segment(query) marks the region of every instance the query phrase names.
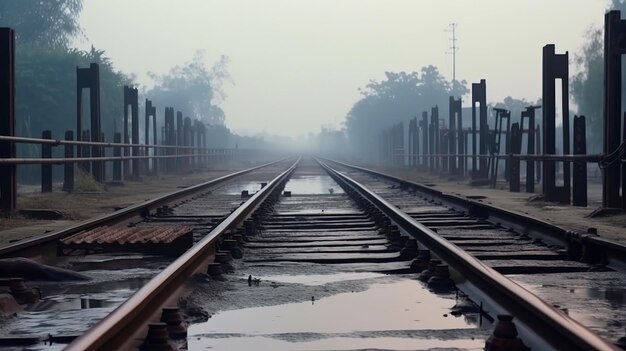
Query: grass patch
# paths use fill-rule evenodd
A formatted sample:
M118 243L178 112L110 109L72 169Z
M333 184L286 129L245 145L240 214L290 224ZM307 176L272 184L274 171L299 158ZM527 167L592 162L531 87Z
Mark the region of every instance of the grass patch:
M76 170L75 177L74 191L79 193L104 192L104 186L100 183L95 180L90 174L84 171L78 167Z

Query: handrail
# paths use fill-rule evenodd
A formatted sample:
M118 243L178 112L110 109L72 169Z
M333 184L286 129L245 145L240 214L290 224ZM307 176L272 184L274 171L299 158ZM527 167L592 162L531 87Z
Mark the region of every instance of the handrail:
M0 164L53 164L76 163L106 161L126 160L143 159L155 159L178 158L203 157L212 156L231 156L231 154L194 153L184 153L186 154L168 155L154 155L132 156L116 156L94 157L59 158L0 158ZM231 148L226 150L232 150Z
M545 161L577 161L596 162L600 162L605 155L603 154L573 154L559 155L547 154L543 155L515 154L496 154L492 155L488 154L481 155L465 154L427 154L399 153L395 152L390 155L397 157L420 158L447 158L451 157L458 158L487 158L510 159ZM625 159L621 161L626 161Z
M152 148L173 149L171 148L182 149L199 149L222 150L234 150L227 148L209 148L197 146L169 145L147 144L118 143L112 142L79 141L75 140L55 139L34 138L28 137L4 136L0 135L0 142L8 142L32 144L46 144L55 146L62 145L96 146L111 147L123 147Z
M401 226L421 234L419 240L425 242L430 249L467 279L482 289L489 289L489 296L500 302L507 301L506 306L516 312L516 317L532 327L534 331L541 335L545 335L554 330L567 339L558 340L558 347L569 350L621 350L607 340L594 333L589 329L498 272L434 232L359 183L318 160L319 163L331 173L343 180L374 203Z
M174 291L184 280L193 274L206 259L212 246L223 233L234 226L250 214L274 189L280 182L291 174L301 159L299 157L292 166L275 178L265 187L255 194L217 226L204 238L148 282L121 305L66 347L65 350L112 350L124 342L123 338L132 333L130 329L145 326L154 311L154 307L167 300L168 292Z

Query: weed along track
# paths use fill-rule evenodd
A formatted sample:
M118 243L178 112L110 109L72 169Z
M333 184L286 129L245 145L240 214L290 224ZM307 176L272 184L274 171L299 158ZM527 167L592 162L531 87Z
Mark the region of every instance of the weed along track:
M456 349L524 350L613 348L606 333L575 323L562 309L511 281L526 276L519 261L538 260L532 276L557 272L565 274L581 273L583 264L567 261L565 253L514 235L512 231L480 218L454 211L357 170L312 158L284 161L251 171L229 182L168 204L160 204L129 220L95 226L57 239L54 258L47 261L89 280L39 284L42 296L24 304L26 310L4 322L5 343L28 343L31 349L105 350L121 349L196 350L344 350L367 349L406 350L439 348ZM501 232L510 236L493 238Z

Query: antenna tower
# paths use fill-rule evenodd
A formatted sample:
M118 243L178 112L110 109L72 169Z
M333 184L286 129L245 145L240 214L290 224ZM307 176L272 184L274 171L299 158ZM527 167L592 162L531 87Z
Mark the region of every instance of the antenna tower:
M451 41L451 46L448 51L447 54L451 54L453 58L453 85L456 81L456 53L458 52L459 48L457 45L456 29L459 25L456 23L451 23L446 31L451 32L452 36L453 37L449 40Z

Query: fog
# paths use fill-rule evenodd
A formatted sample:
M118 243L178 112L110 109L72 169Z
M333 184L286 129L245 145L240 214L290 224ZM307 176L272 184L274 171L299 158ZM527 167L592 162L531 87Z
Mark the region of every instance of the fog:
M448 54L451 34L445 30L451 22L458 23L457 79L472 83L487 78L489 102L496 103L508 96L533 101L541 96L541 47L548 43L555 43L559 53L569 50L571 58L581 48L585 33L591 25L601 26L608 2L600 0L506 0L350 1L226 1L107 0L85 2L79 19L85 35L76 40L76 47L87 49L92 45L107 52L117 69L135 75L137 85L150 87L153 83L147 72L163 74L173 66L189 61L197 50L204 50L207 66L226 54L230 60L227 68L233 80L224 84L225 99L220 104L224 112L226 125L235 132L247 135L262 133L295 136L321 131L319 127L340 128L349 110L360 97L359 91L372 79L382 80L385 72L418 71L424 66L435 65L446 79L452 79L452 57Z

